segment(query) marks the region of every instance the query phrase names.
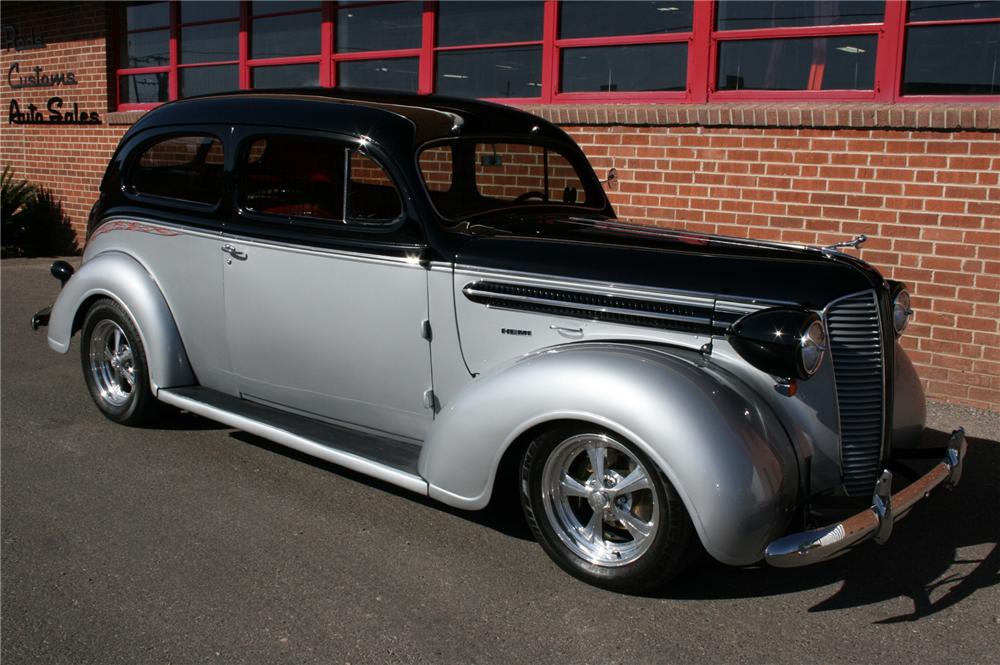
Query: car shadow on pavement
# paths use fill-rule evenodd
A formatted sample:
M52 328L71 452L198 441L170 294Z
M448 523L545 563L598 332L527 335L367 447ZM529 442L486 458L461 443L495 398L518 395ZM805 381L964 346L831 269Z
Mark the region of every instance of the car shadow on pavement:
M903 596L912 599L914 611L877 622L884 623L915 621L955 605L980 590L1000 583L1000 484L996 479L1000 463L1000 443L970 438L962 480L956 490L937 490L897 524L888 543L881 546L869 541L838 559L808 567L778 570L763 563L747 567L731 567L716 562L705 554L691 571L652 596L668 599L709 600L777 596L840 583L838 590L809 609L813 613L876 604ZM328 462L317 459L246 432L234 431L229 435L238 440L500 532L509 537L525 540L534 539L525 521L514 490L499 494L485 510L474 512L460 510ZM950 434L931 430L925 436L925 446L944 446ZM959 553L958 549L983 545L990 547L985 557L970 559Z
M996 585L1000 580L1000 492L997 473L1000 468L1000 443L970 438L962 479L954 491L940 489L916 506L906 518L897 523L889 541L883 546L868 541L838 559L802 568L778 569L762 564L741 568L728 567L705 558L698 570L678 580L658 596L677 599L717 599L774 596L840 583L839 588L829 597L809 608L812 613L869 605L901 597L909 598L913 604L912 612L882 620L876 623L895 623L919 620L953 606L978 591ZM924 443L929 446L944 446L950 434L928 430ZM958 550L974 546L987 554L970 558Z

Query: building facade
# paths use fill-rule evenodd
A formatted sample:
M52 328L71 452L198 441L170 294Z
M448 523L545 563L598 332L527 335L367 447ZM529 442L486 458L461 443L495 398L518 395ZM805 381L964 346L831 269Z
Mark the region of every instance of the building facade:
M580 143L600 173L614 167L618 176L607 191L620 216L638 223L800 243L825 244L867 234L860 256L910 286L917 314L904 340L931 397L1000 411L1000 97L1000 2L871 0L579 2L546 0L535 2L190 2L119 3L5 2L2 7L2 100L8 114L0 143L0 164L56 193L81 237L107 161L123 133L143 112L165 101L224 90L295 86L363 86L480 97L525 108L562 126Z

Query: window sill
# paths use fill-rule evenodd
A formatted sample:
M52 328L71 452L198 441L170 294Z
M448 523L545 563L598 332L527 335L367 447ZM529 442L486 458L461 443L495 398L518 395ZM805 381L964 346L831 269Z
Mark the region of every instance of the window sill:
M1000 130L1000 105L988 102L962 103L949 101L923 104L886 104L866 102L813 103L795 102L765 103L715 103L700 105L652 103L624 104L602 103L572 104L516 104L520 108L540 116L558 125L583 126L664 126L829 128L991 131Z

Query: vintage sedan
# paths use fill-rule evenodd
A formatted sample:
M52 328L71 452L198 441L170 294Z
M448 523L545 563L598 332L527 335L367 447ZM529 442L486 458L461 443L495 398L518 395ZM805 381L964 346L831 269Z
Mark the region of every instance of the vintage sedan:
M100 412L129 426L161 415L164 404L212 419L457 507L474 510L508 498L520 503L537 540L559 566L587 582L628 593L666 584L702 549L725 564L802 565L829 559L868 539L885 542L895 522L934 487L958 482L965 450L964 433L956 428L938 463L895 492L889 467L923 456L924 397L914 369L898 341L912 312L905 288L837 247L817 248L642 227L618 222L600 181L573 140L550 123L518 110L469 100L370 92L289 90L226 94L169 103L143 116L124 136L107 169L91 216L82 267L53 266L63 286L55 305L36 314L33 326L48 325L48 346L64 354L78 331L85 382Z

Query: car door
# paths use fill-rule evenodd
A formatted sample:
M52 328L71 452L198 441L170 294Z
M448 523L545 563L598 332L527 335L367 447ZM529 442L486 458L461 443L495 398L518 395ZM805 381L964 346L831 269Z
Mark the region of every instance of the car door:
M305 415L421 441L434 416L425 404L431 394L430 347L423 331L428 329L427 272L418 261L421 249L413 220L406 219L401 196L384 169L361 145L328 136L272 130L247 134L242 141L236 168L238 214L221 241L229 351L242 398Z

